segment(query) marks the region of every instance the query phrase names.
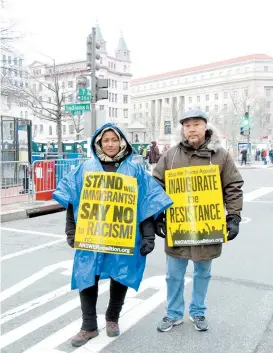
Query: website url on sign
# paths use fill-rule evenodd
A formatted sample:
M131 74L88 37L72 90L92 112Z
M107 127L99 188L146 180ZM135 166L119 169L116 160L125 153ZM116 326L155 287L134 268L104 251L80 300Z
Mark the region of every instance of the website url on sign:
M205 244L222 243L224 242L223 239L204 239L202 240L176 240L174 241L174 245L188 245Z
M121 254L133 255L133 248L116 247L112 246L108 246L96 244L77 243L76 245L75 243L75 248L90 250L101 252L105 252Z

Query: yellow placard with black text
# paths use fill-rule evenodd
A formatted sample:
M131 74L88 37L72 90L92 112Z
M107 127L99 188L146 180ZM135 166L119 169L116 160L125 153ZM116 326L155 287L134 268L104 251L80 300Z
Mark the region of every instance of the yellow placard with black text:
M84 178L83 188L82 188L78 214L74 248L81 250L128 255L133 255L134 251L136 232L137 210L138 189L137 188L137 179L123 174L99 172L86 172Z
M167 211L167 238L168 246L172 247L177 246L183 246L202 245L222 243L227 241L227 237L225 213L219 169L219 165L207 165L205 166L197 166L174 169L165 171L165 177L166 193L170 196L174 203Z

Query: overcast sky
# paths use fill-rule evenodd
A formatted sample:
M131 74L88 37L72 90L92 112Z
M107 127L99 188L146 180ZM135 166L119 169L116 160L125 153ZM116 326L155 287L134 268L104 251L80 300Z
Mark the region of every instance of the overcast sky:
M273 56L273 36L272 0L261 0L257 1L245 0L116 0L8 0L6 8L8 16L17 19L17 28L27 35L23 45L26 57L42 59L38 52L55 58L57 63L86 58L86 37L91 31L92 26L98 21L104 38L107 42L107 49L109 54L113 55L122 29L131 57L134 78L179 69L244 55L259 53L264 53Z

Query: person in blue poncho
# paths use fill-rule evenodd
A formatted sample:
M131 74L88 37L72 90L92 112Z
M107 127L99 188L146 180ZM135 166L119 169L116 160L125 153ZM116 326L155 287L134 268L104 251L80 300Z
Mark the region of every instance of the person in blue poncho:
M113 172L130 176L136 179L138 192L137 205L137 218L134 254L129 256L128 255L81 250L76 250L74 260L71 287L79 290L83 320L80 332L72 338L72 345L78 347L83 345L98 335L96 308L98 293L98 283L100 279L110 278L110 298L108 308L106 312L106 334L111 337L119 335L119 327L118 322L128 287L138 290L145 269L146 257L154 248L155 234L154 219L172 204L172 200L168 197L162 187L137 163L132 161L133 151L121 130L110 124L106 124L96 131L91 141L91 149L93 153L93 158L86 161L71 172L59 182L53 198L67 209L66 224L67 241L70 246L74 248L74 243L81 191L83 186L85 172Z

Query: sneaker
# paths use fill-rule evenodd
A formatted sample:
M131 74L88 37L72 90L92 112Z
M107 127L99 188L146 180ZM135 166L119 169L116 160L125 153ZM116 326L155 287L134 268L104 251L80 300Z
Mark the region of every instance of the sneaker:
M209 329L209 325L207 320L206 320L205 316L193 316L195 317L190 316L190 322L191 320L194 324L196 330L201 331L205 331Z
M98 330L90 331L81 330L79 333L72 338L71 343L73 347L79 347L85 344L91 339L98 336Z
M166 316L162 319L161 323L160 321L157 327L157 330L161 332L166 332L171 330L173 326L179 325L179 324L183 323L183 318L177 320L173 320L170 318Z
M120 332L119 326L118 323L111 321L106 321L106 330L107 336L112 337L119 336Z

